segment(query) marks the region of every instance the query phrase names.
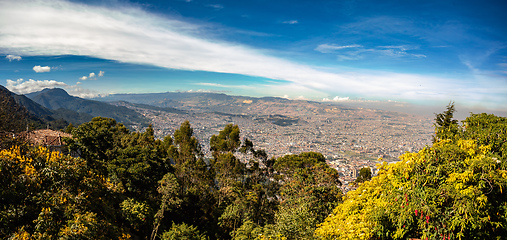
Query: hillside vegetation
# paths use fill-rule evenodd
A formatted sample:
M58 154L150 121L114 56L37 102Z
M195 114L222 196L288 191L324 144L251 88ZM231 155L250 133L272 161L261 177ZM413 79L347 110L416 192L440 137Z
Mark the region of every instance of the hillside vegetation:
M75 128L69 126L66 130L72 133L73 139L66 139L69 151L80 154L78 158L21 143L4 144L0 152L0 238L5 239L408 239L499 239L507 234L507 195L503 193L507 186L507 119L488 114L473 114L460 124L451 118L455 109L450 105L447 111L437 116L434 144L416 153L405 153L396 164L381 164L379 173L370 180L361 179L358 188L343 196L339 188L338 172L327 165L323 154L310 152L270 159L264 150L258 148L248 139L241 141L241 132L237 125L230 124L210 138L211 158L204 158L200 146L188 121L183 122L173 135L156 140L151 126L143 132L133 132L111 118L98 117ZM247 156L247 161L239 161L238 155Z
M151 126L144 132L132 132L112 119L98 117L71 130L74 139L67 139L69 150L80 154L80 159L50 151L42 147L15 145L0 151L1 206L0 211L0 238L31 239L180 239L184 236L190 236L194 239L250 239L260 236L286 236L292 239L311 238L318 223L323 221L341 199L337 170L328 167L322 154L316 153L304 153L277 159L269 159L263 150L256 149L251 141L240 142L240 131L237 125L228 125L210 140L214 158L205 160L188 120L173 135L161 140L155 140ZM240 162L233 154L244 154L250 156L250 162Z

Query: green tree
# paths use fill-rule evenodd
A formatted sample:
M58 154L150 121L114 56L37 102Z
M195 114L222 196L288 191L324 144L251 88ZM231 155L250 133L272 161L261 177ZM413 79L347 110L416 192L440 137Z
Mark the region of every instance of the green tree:
M182 123L179 129L175 130L174 137L174 142L178 147L178 151L173 151L176 155L172 156L175 160L177 164L188 162L192 162L199 158L203 156L200 145L197 139L193 135L193 131L188 120Z
M167 138L163 141L155 139L153 127L149 126L145 132L131 132L113 119L99 117L93 118L91 122L85 123L72 130L73 138L67 140L70 149L79 153L91 171L106 178L114 187L115 198L113 197L112 211L120 214L121 218L120 222L129 228L134 236L148 236L153 230L152 223L157 210L161 204L162 197L157 190L158 182L168 173L173 171L169 150L172 145L172 139Z
M435 125L434 123L436 133L433 139L433 142L444 139L448 139L452 137L456 136L459 130L458 120L454 119L453 118L456 111L454 104L454 102L450 102L447 106L445 111L442 113L435 114Z
M359 174L355 181L353 182L357 183L361 183L365 181L369 181L371 179L372 175L371 169L368 167L364 167L360 169Z
M209 238L204 234L200 233L200 231L195 226L184 224L186 223L179 224L175 224L173 223L172 227L162 235L162 240L206 240Z
M72 134L74 138L67 139L67 143L71 151L79 152L80 157L86 160L88 165L93 169L99 171L100 174L107 175L107 163L117 157L116 146L118 146L122 136L129 133L127 128L113 119L100 117L95 117L89 122L81 124L79 127L73 129Z
M312 239L314 232L317 227L318 223L322 222L333 210L341 200L342 193L339 187L341 184L337 170L329 167L325 162L325 158L322 154L313 152L307 152L297 155L288 155L276 159L274 165L274 169L281 174L279 178L283 181L279 191L280 201L279 209L275 215L274 223L270 226L266 226L264 230L266 236L274 238L280 235L289 239Z
M215 189L213 172L203 158L200 145L194 135L189 122L185 121L174 133L174 146L169 146L169 153L173 158L175 163L174 168L174 174L178 181L180 188L178 193L182 201L180 208L174 210L175 215L173 219L176 222L184 222L192 225L197 226L206 231L213 232L217 231L216 221L214 217L215 211L215 202L214 191Z
M213 153L213 156L216 158L218 154L226 152L235 152L240 146L240 131L238 125L227 124L224 129L219 132L219 135L213 135L210 140L210 148Z
M164 213L167 211L171 211L179 207L180 207L182 201L178 193L179 191L179 184L175 176L171 173L167 173L159 183L158 191L162 196L160 207L155 216L154 227L151 236L150 240L155 240L157 235L158 230L161 224L164 217Z

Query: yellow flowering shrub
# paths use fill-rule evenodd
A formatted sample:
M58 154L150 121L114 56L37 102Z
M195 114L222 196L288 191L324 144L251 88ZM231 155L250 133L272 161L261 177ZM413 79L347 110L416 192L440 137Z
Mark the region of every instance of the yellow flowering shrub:
M0 150L0 183L2 187L0 193L2 204L0 211L0 239L54 239L58 238L71 239L102 239L119 238L121 230L117 227L111 227L110 221L114 219L104 219L107 207L107 200L101 197L106 197L113 192L107 189L106 180L102 177L97 175L88 169L86 163L83 159L66 156L43 147L35 147L31 148L14 146L9 149Z
M409 238L426 239L467 239L471 236L487 239L505 234L507 225L506 213L507 197L502 193L507 184L505 164L492 156L489 146L478 145L476 141L460 139L456 141L443 140L416 153L406 153L400 157L401 161L393 164L381 163L378 175L360 185L357 189L348 193L343 201L316 231L316 235L325 239L405 239Z

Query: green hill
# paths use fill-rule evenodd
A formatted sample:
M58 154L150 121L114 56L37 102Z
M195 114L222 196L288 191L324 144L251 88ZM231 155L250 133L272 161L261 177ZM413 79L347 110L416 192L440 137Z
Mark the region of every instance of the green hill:
M107 103L91 100L83 99L78 97L70 96L65 90L56 88L54 89L45 89L39 92L27 94L26 96L35 102L47 108L55 111L60 116L69 116L69 110L79 113L72 116L73 120L82 123L82 120L89 121L93 117L99 116L112 118L127 125L135 125L139 124L144 125L148 125L148 119L135 111L122 106L114 106Z

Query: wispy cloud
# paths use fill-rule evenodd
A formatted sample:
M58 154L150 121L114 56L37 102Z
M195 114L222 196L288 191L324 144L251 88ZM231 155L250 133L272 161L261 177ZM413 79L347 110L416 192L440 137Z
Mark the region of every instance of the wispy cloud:
M430 95L435 99L447 102L450 96L457 101L461 99L468 100L481 97L491 100L491 94L481 95L470 89L462 89L459 80L424 76L420 75L383 72L375 72L360 70L348 72L335 68L334 72L323 71L314 67L267 55L260 50L234 43L209 38L205 31L192 24L155 15L135 7L117 6L113 7L93 6L61 0L56 0L47 2L34 0L2 0L0 6L0 49L21 56L46 55L82 55L131 63L152 65L172 69L191 70L239 74L286 81L297 90L314 91L336 95L383 97L389 96L390 99L424 100ZM361 57L366 52L374 52L387 54L408 53L399 49L390 48L363 48L363 52L349 53L348 57ZM507 87L505 83L497 82L501 84L492 88L493 92ZM393 24L383 30L396 31L397 24ZM279 85L275 89L279 91L285 86ZM500 98L507 103L505 94ZM16 19L16 24L12 24L11 19ZM349 51L355 48L344 48Z
M194 85L208 86L213 87L228 88L232 88L249 89L253 89L256 87L245 85L233 85L227 84L211 83L204 82L200 83L195 83Z
M339 46L341 45L327 44L320 44L314 49L322 53L329 53L339 50L350 48L360 48L363 46L356 44L347 45Z
M333 53L337 54L339 60L357 60L362 59L366 57L382 56L389 57L407 57L422 58L427 57L423 54L418 54L406 52L408 51L417 49L416 47L400 46L378 46L371 48L366 48L361 45L356 44L346 45L324 44L320 44L314 49L317 51L323 53Z
M43 66L37 65L33 67L33 70L38 73L49 72L50 72L51 68L48 66Z
M291 25L300 23L297 21L299 20L287 20L289 21L284 21L281 23L286 24L290 24Z
M22 59L21 56L11 55L10 54L6 56L6 59L10 60L8 61L10 62L14 60L19 61Z
M212 8L216 10L220 10L224 8L224 6L220 4L208 4L205 6Z

